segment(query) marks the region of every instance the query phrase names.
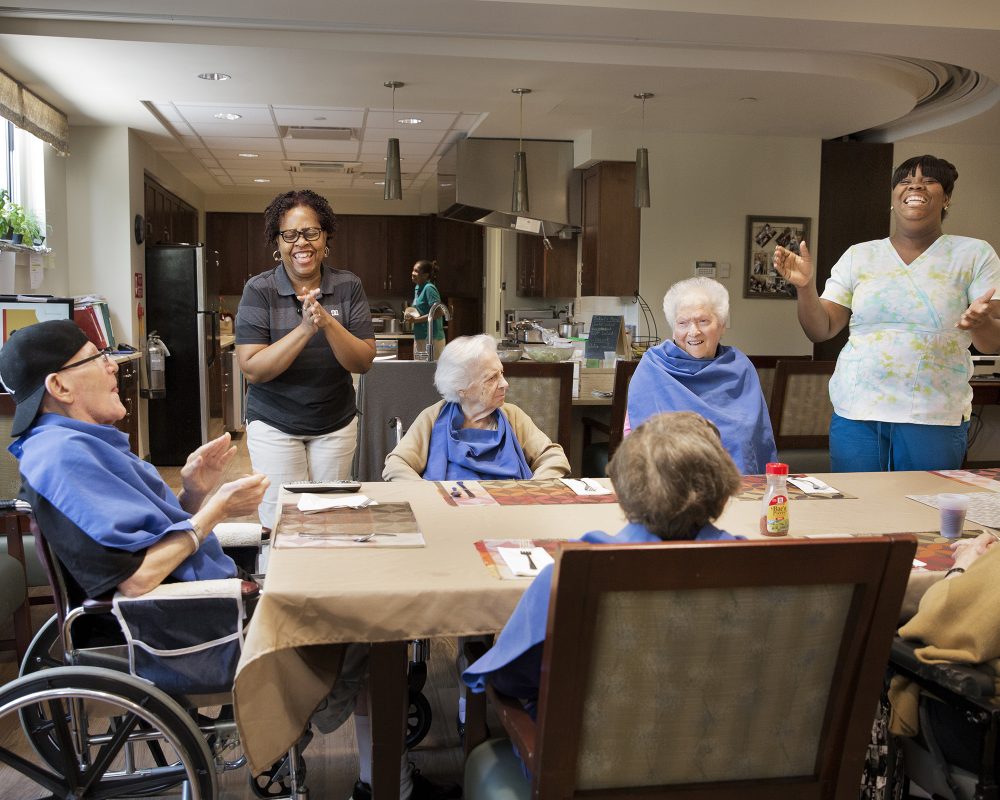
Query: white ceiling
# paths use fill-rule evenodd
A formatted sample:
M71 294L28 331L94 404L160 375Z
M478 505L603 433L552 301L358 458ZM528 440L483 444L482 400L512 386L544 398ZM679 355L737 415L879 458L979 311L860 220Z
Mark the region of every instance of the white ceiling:
M139 130L152 146L208 195L267 194L294 186L316 186L327 194L378 197L387 138L400 138L405 193L433 179L441 150L459 136L517 137L519 131L518 100L510 89L525 86L523 137L577 139L598 131L622 132L634 140L641 125L638 91L656 94L646 105L646 131L834 138L879 126L908 115L940 78L926 62L953 64L980 73L984 79L970 95L922 123L937 139L995 144L1000 130L1000 4L993 0L882 2L843 0L831 5L794 0L631 0L301 0L291 4L246 0L171 0L169 16L148 0L65 0L0 7L0 67L68 114L72 125L123 125ZM347 126L358 130L357 139L331 142L282 138L285 125ZM289 173L288 163L303 160L350 162L353 173ZM212 83L196 77L203 72L227 72L233 79ZM387 80L404 81L395 98L395 115ZM237 121L215 119L222 112L241 114ZM420 125L401 125L395 119L422 118Z

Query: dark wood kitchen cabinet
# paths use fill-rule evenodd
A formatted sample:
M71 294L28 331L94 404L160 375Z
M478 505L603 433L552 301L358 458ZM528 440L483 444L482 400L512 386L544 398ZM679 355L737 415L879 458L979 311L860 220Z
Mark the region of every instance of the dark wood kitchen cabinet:
M541 237L519 234L517 238L517 295L523 297L571 298L576 296L577 261L577 243L575 239L566 240L550 239L552 250L546 250Z
M198 232L198 215L194 208L166 189L147 175L144 182L145 243L150 244L165 242L174 243L178 242L195 243L199 241Z
M581 295L632 296L639 291L640 210L634 206L634 180L635 166L633 162L601 162L585 170L583 178L583 218L581 284Z
M437 282L439 290L443 297L454 296L469 298L481 298L483 289L484 251L485 228L479 225L431 217L430 236L427 258L437 261L440 269Z
M367 295L375 297L408 296L412 293L411 273L413 265L417 260L427 257L428 217L408 215L340 215L338 219L338 229L331 247L331 263L336 267L354 272L361 280Z
M263 213L211 212L206 215L206 244L208 249L219 252L220 273L219 290L222 295L241 295L245 283L250 277L273 267L275 263L273 257L274 245L263 240Z

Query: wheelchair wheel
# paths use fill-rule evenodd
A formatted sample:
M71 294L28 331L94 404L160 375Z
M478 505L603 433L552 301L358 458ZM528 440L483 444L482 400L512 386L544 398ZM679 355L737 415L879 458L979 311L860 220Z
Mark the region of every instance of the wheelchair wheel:
M268 770L258 775L249 775L249 781L251 790L255 797L265 800L278 797L290 797L292 793L292 784L289 766L289 756L286 752L284 757L271 766ZM302 752L311 740L313 735L310 729L299 742L296 769L299 786L305 786L307 771L306 762L302 756Z
M31 796L40 787L52 797L111 798L162 792L186 781L195 800L216 800L217 780L210 753L200 731L177 703L154 686L129 675L106 669L85 667L54 667L21 677L0 689L0 724L13 732L0 748L0 761L19 775L11 796ZM32 723L22 726L23 739L9 721L15 713Z
M420 691L409 690L409 701L406 724L406 736L405 741L407 749L412 749L424 739L430 729L432 714L430 703Z
M45 669L64 665L63 653L58 616L54 613L40 628L31 641L20 666L19 673L20 677Z

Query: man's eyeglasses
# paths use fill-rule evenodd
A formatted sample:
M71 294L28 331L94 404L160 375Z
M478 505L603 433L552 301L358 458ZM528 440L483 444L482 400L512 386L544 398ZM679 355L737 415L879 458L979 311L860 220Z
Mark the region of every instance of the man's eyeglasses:
M306 241L316 241L322 234L324 229L313 227L303 229L291 229L279 231L279 234L285 243L294 243L298 240L300 236L304 237Z
M54 371L57 372L62 371L80 366L99 359L103 359L102 367L106 367L111 361L110 355L113 351L109 349L104 349L96 354L72 363L65 365Z

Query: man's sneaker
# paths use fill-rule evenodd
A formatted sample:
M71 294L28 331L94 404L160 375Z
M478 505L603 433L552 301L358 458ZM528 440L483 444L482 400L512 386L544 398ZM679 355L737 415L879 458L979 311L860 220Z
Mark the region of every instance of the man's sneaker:
M421 774L419 769L414 767L411 774L411 778L413 787L411 796L411 800L456 800L462 797L462 788L456 784L435 784Z

